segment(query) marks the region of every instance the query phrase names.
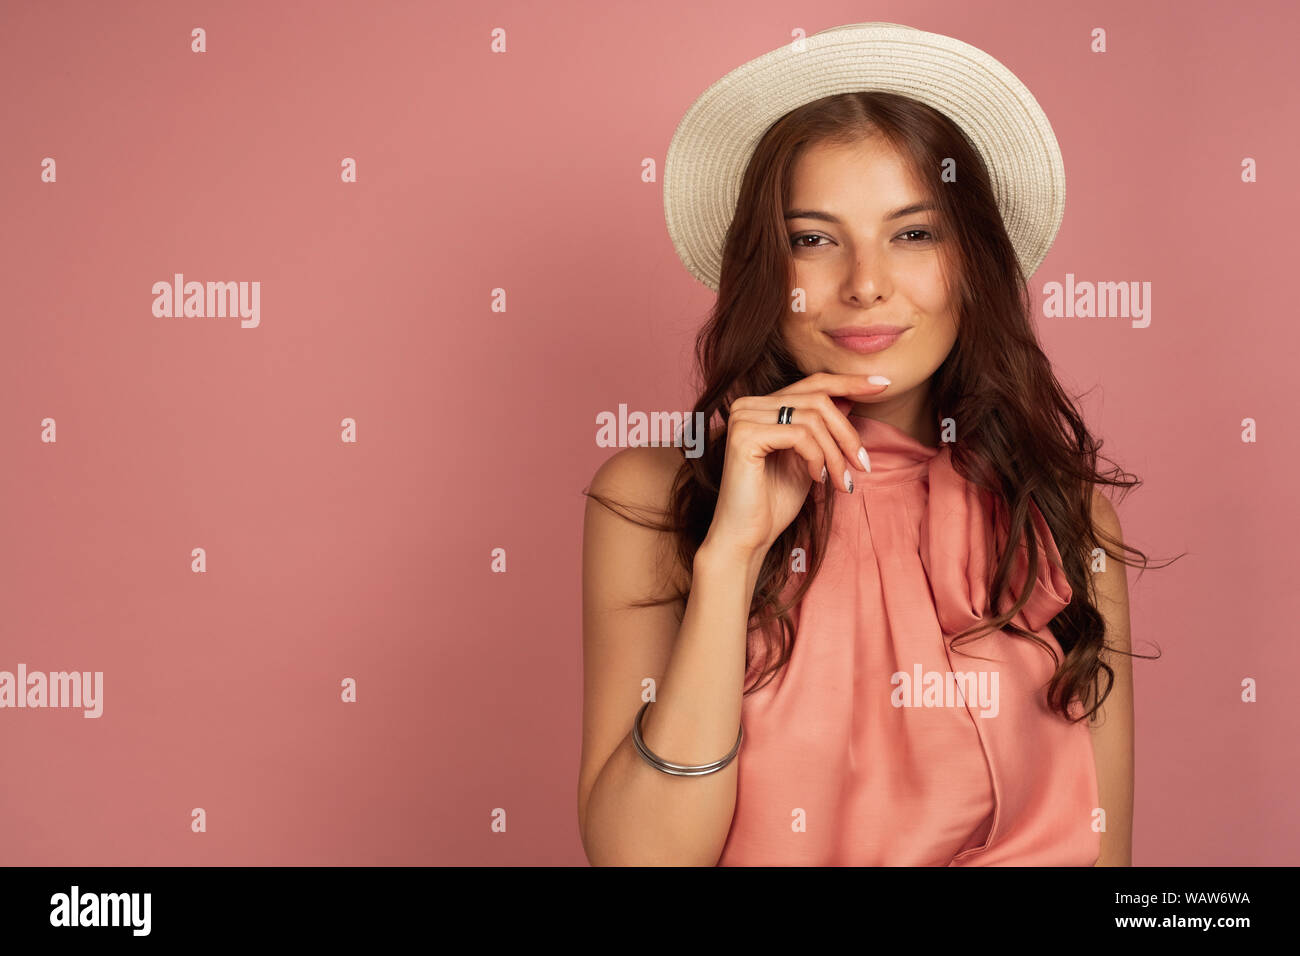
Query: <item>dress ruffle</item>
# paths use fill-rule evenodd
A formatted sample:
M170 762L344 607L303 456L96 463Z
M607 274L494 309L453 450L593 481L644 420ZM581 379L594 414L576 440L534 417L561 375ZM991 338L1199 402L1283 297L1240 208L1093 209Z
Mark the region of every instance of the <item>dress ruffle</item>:
M1001 711L996 719L975 721L989 762L996 804L992 828L984 847L959 853L952 865L1093 865L1100 851L1100 834L1092 829L1092 811L1097 803L1097 781L1088 721L1071 724L1046 705L1046 688L1057 666L1042 646L1003 630L987 637L967 638L948 653L957 661L969 655L999 659ZM951 449L945 446L929 461L929 502L920 522L920 554L931 584L938 619L947 640L985 619L988 611L987 591L995 557L1006 548L1009 536L1005 521L995 524L992 497L960 476L951 463ZM1073 594L1054 538L1038 506L1031 501L1029 509L1037 541L1038 561L1030 597L1011 621L1038 636L1063 660L1062 650L1047 624L1070 604ZM998 605L1002 614L1012 608L1023 592L1029 565L1027 541L1022 535L1009 584Z
M957 474L951 460L951 449L945 446L929 460L929 505L922 517L920 533L920 554L934 590L938 618L946 635L957 634L984 619L988 609L987 588L995 557L1006 548L1009 535L1004 522L994 527L992 497ZM1031 501L1030 513L1037 540L1038 564L1032 594L1013 622L1035 632L1046 626L1072 600L1072 590L1061 566L1061 558L1050 529L1038 506ZM1000 614L1010 610L1021 596L1029 565L1027 543L1023 535L1008 587L999 605Z

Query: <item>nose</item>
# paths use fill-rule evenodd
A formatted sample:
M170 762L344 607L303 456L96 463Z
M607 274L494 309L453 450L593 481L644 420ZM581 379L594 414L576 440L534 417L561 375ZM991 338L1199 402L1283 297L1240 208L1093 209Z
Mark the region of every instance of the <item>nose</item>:
M892 290L892 285L884 257L860 250L854 257L845 277L844 284L844 294L847 299L861 306L867 306L878 300L887 298Z

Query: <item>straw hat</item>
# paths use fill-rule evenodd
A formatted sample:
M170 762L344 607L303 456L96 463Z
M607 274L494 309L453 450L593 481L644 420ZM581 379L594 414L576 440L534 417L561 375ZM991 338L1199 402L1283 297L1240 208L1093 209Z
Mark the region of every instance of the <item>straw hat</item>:
M1003 222L1027 277L1041 264L1059 229L1064 210L1065 180L1060 148L1046 116L1026 86L996 58L958 39L898 24L873 22L838 26L806 37L800 49L792 42L734 69L712 85L687 109L672 138L665 161L663 185L666 224L679 257L691 274L716 292L719 286L722 246L736 206L742 176L758 140L775 121L797 107L825 96L854 91L887 91L911 97L944 113L961 128L986 163Z

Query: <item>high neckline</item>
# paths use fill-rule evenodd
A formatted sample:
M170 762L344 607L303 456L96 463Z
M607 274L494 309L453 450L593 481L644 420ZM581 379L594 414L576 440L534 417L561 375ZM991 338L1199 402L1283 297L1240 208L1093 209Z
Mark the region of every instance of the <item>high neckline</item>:
M864 480L875 482L918 477L925 473L927 464L942 452L943 446L929 446L892 424L850 412L847 417L855 427L868 454L872 469L868 474L854 462L849 463L854 469L855 481Z

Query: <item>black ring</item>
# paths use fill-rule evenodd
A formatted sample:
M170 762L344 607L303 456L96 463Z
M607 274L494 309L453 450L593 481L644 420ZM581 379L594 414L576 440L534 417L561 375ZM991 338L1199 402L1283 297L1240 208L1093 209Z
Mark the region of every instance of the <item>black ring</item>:
M792 423L792 418L794 407L786 406L781 406L778 413L778 424L787 424Z

